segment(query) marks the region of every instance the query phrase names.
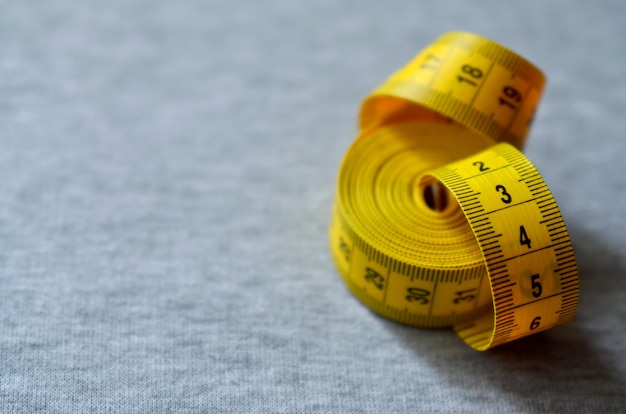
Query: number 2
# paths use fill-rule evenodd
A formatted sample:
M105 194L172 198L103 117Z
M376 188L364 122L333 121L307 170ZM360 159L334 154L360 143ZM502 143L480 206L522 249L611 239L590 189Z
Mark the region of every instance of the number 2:
M480 172L488 171L489 169L489 167L485 167L483 162L479 161L473 162L472 166L477 166Z

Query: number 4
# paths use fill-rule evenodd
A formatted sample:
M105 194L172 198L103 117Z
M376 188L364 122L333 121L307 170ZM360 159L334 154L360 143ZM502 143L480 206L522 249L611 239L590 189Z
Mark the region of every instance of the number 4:
M527 246L530 250L531 246L531 241L528 236L523 225L521 226L520 227L520 245L527 245Z

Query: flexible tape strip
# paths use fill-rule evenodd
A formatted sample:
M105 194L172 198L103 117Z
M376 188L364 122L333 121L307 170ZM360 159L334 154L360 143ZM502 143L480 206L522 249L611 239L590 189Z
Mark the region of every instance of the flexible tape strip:
M574 316L579 296L578 275L572 245L556 202L537 170L521 152L510 144L522 147L544 84L542 72L503 46L469 33L449 33L440 38L378 88L363 102L360 119L361 133L347 154L341 167L330 229L331 252L342 278L354 294L371 309L393 320L421 327L454 327L461 338L474 349L483 350L567 322Z

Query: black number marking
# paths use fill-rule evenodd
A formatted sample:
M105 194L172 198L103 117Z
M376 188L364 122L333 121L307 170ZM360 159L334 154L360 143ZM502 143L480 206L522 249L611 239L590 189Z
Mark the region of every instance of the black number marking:
M474 300L475 298L474 292L476 291L476 287L471 289L455 292L457 296L453 301L454 304L459 304L463 302L470 302Z
M351 257L351 251L349 247L345 241L342 237L340 237L339 244L339 250L343 253L345 260L349 262Z
M421 65L421 68L426 69L431 69L435 70L439 69L441 63L441 59L433 54L429 54Z
M504 105L509 107L513 109L517 109L517 106L514 104L521 102L522 96L520 92L514 88L510 86L505 86L502 91L502 92L505 97L499 97L499 101L500 105Z
M483 162L479 161L477 161L472 164L473 166L477 166L480 172L488 171L489 169L489 167L485 167Z
M421 304L425 304L429 303L429 298L430 292L424 289L413 287L407 289L406 300L410 302L420 302Z
M457 77L459 82L465 82L473 86L478 84L471 79L478 79L482 78L483 74L482 70L478 68L465 64L461 69L464 74L469 75L470 78L459 75Z
M531 246L531 241L528 236L523 225L521 226L520 227L520 245L527 245L527 246L530 250Z
M462 71L466 74L470 75L472 78L479 79L483 76L483 72L480 69L466 64L462 66Z
M530 325L530 330L532 330L537 329L540 325L541 318L540 316L536 316L532 321Z
M530 277L531 279L531 285L533 290L532 293L533 297L537 298L541 296L542 292L542 286L540 282L537 280L541 277L540 276L539 274L535 274Z
M366 281L372 284L377 288L380 290L383 290L385 278L379 273L375 270L369 267L367 267L365 277Z
M511 195L507 192L506 188L502 185L497 185L495 188L497 192L501 192L503 196L501 199L505 204L507 204L511 203L512 199Z

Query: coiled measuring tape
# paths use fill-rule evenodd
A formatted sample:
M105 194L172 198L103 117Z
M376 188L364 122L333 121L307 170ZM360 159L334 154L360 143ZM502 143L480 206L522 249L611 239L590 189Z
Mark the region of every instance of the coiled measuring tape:
M578 271L569 234L553 196L536 168L521 152L545 82L543 74L525 59L496 43L473 34L456 32L443 35L374 91L361 105L360 133L341 165L330 230L331 253L341 276L354 295L375 312L399 322L420 327L453 327L468 345L480 351L571 321L579 301Z

